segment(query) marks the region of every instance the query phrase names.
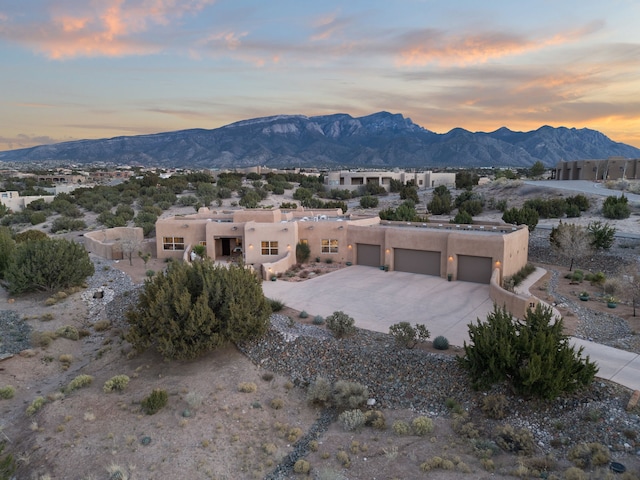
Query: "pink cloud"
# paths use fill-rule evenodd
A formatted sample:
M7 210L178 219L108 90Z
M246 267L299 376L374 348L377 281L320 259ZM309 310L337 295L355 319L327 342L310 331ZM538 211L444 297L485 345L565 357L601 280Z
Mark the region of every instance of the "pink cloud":
M50 9L47 21L36 24L11 24L9 20L0 29L0 35L16 42L25 44L53 59L63 59L84 56L88 57L107 56L111 57L151 53L161 50L162 46L141 40L139 35L158 26L166 26L185 15L199 11L208 5L213 4L216 0L94 0L90 2L74 1L56 5Z

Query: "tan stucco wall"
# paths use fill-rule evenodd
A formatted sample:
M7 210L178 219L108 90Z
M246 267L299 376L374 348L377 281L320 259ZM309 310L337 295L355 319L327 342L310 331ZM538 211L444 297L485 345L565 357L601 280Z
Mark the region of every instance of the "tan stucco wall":
M131 239L135 242L139 243L139 250L146 254L148 252L155 256L156 252L154 248L149 248L149 242L144 242L143 228L137 227L115 227L117 228L106 229L89 232L84 234L84 240L85 248L90 252L101 257L112 260L119 260L123 258L122 252L118 246L118 242L124 239Z
M521 295L505 290L501 287L501 282L499 269L494 269L491 279L490 286L490 297L494 304L500 308L504 308L514 316L518 318L523 318L528 308L534 308L541 301L533 295Z

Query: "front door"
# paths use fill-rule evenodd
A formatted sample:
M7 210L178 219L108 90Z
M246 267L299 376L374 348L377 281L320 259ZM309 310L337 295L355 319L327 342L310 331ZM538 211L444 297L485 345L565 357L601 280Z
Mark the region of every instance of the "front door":
M222 256L229 256L231 253L230 238L223 238L221 239L222 245Z

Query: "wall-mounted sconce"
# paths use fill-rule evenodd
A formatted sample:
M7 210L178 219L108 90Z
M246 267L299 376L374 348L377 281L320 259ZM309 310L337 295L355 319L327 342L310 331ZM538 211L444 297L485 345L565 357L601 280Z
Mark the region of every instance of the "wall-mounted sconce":
M344 229L344 226L342 225L337 228L340 230Z
M232 229L234 231L235 231L239 228L237 226L233 226Z
M390 249L388 247L385 251L387 254L390 253Z
M286 227L282 230L286 232L287 230L288 232L288 228Z
M253 244L250 244L249 247L249 249L253 249Z
M501 264L501 263L498 259L495 263L496 268L500 268Z
M289 243L287 246L288 251L289 250L291 250L291 246Z
M348 246L348 249L352 249L352 245L350 243Z
M453 256L449 256L448 259L448 261L452 262L453 260Z

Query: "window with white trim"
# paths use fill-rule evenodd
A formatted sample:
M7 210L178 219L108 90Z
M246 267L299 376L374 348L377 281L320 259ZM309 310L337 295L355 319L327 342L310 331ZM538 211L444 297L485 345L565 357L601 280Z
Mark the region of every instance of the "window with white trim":
M261 254L264 255L278 255L278 241L262 241L261 244Z
M321 252L324 253L338 253L338 239L322 239L321 242Z
M163 250L184 250L185 248L184 241L184 237L163 237Z

